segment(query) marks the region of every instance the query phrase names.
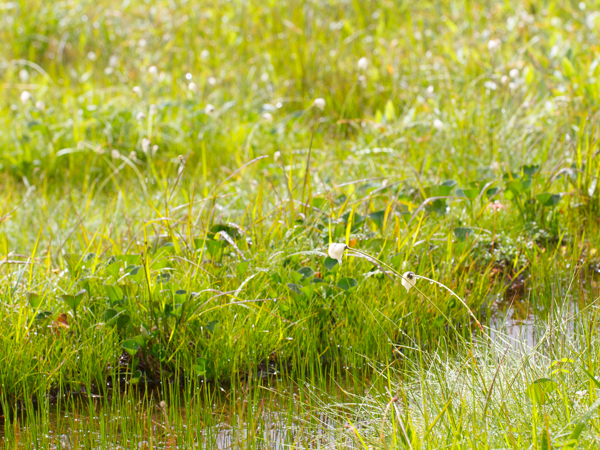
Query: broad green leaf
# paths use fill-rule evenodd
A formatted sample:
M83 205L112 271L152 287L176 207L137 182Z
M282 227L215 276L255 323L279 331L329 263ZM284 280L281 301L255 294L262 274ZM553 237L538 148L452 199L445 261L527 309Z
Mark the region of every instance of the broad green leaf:
M473 230L471 228L465 227L458 227L453 230L454 234L460 241L464 241L470 236L473 234Z
M116 324L119 329L123 329L129 324L131 319L129 315L125 314L122 314L117 317Z
M302 279L304 279L312 277L314 275L314 271L312 268L308 267L301 267L297 272L302 275Z
M353 278L347 277L345 277L338 281L337 286L338 287L346 291L357 286L358 284L357 280Z
M116 305L122 301L124 297L124 292L119 286L115 285L104 284L104 288L107 295L112 306Z
M543 194L541 194L537 195L537 200L543 205L548 207L552 207L557 205L560 201L562 197L560 194L541 193Z
M539 169L539 165L525 165L521 167L524 175L530 178L537 173Z
M141 347L139 343L132 339L131 339L124 341L122 344L122 348L129 353L132 357L135 356Z
M486 190L485 194L487 198L489 198L493 196L497 193L499 192L499 188L497 188L493 187L495 188L490 188Z
M129 381L130 384L138 384L142 376L142 372L139 370L135 370L132 375L132 376Z
M61 295L62 300L74 311L77 309L84 297L87 291L84 289L74 294L75 295L69 294Z
M337 260L329 257L329 256L325 258L324 264L326 269L328 270L332 270L335 266L339 264Z
M472 189L459 189L455 192L457 196L466 198L470 200L473 200L477 198L479 194L479 190L474 188L470 188Z
M28 292L27 294L27 298L30 305L33 309L38 309L39 307L42 303L42 298L38 293L34 292Z
M301 287L294 283L288 283L287 285L290 290L291 291L297 294L302 294Z
M380 210L382 211L377 211L369 214L368 216L371 220L375 222L380 229L381 227L382 229L385 216L385 210Z

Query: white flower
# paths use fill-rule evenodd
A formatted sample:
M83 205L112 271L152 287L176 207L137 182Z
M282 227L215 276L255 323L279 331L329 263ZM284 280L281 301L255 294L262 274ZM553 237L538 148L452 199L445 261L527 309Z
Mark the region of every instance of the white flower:
M205 49L206 50L202 50L200 54L202 60L206 60L210 56L210 52L209 51Z
M156 76L158 74L158 70L156 66L154 65L153 65L148 68L148 73L149 73L154 76Z
M152 115L156 115L158 111L157 106L154 104L150 104L149 109L149 113Z
M45 103L43 101L39 100L35 102L35 108L39 110L40 111L44 111L45 109Z
M109 65L110 67L114 67L118 65L119 61L119 58L115 55L111 55L109 59Z
M138 112L136 115L136 119L137 121L141 121L145 119L146 118L146 114L142 112Z
M136 94L140 96L142 95L142 89L138 86L134 86L132 89L132 91Z
M143 152L147 154L150 148L151 141L147 138L143 138L142 141L142 148Z
M23 91L20 96L21 101L22 103L26 103L30 101L32 98L32 94L27 91Z
M492 90L496 90L497 88L497 86L495 82L491 81L487 80L489 81L484 82L484 87L487 89Z
M262 119L267 122L272 122L273 120L273 115L271 113L267 112L266 112L261 115Z
M27 70L23 69L22 68L19 72L19 77L21 81L22 82L24 83L28 81L29 77L29 74Z
M204 112L205 110L205 114L210 115L214 113L215 109L215 107L211 104L207 104L205 107Z
M328 250L328 254L332 259L336 259L341 267L342 264L342 258L344 251L348 248L345 244L339 243L331 243L329 246Z
M417 277L415 273L411 271L410 271L403 273L402 280L402 286L406 288L408 293L411 288L415 286L415 284Z
M281 152L280 151L276 151L273 156L274 157L274 161L277 162L281 156Z
M89 51L91 52L88 52L87 57L90 61L95 61L97 57L97 56L93 51Z
M216 83L216 78L211 76L211 77L206 78L209 85L214 86Z
M518 69L516 68L514 68L510 70L509 75L511 78L515 79L519 77L520 73Z
M157 152L159 148L158 145L153 145L152 148L152 153L154 156Z
M119 151L115 149L114 149L111 151L111 155L113 159L120 159L121 156Z
M492 39L488 42L487 46L489 51L492 52L493 52L499 49L501 44L501 43L500 39Z
M192 82L191 81L188 85L188 89L193 92L195 92L197 90L197 86L196 83Z
M357 65L359 70L365 71L368 69L369 63L368 59L365 57L361 57L358 61Z
M444 128L444 124L441 120L436 118L433 122L433 127L438 130L442 130Z
M500 80L503 85L507 84L508 83L510 79L509 76L505 75L503 75Z
M326 103L325 99L321 98L316 98L313 103L313 105L322 111L323 111L326 105Z

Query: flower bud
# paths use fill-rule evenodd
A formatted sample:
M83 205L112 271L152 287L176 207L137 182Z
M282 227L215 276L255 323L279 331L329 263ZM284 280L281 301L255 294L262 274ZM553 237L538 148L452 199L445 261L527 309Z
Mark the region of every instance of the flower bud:
M344 251L348 248L345 244L339 243L331 243L329 246L328 251L329 258L336 259L341 267L342 264L342 258Z
M403 273L402 280L402 286L406 288L408 293L411 288L415 286L415 284L417 277L415 273L411 271L410 271Z

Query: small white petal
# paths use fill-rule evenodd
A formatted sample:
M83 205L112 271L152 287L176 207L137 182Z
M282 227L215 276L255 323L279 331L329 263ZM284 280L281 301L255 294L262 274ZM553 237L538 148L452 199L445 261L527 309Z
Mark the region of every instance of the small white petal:
M343 254L347 247L345 244L339 243L331 243L329 246L328 250L328 254L332 259L336 259L341 267L342 264L342 260Z
M417 278L414 272L410 271L403 273L402 280L402 286L406 288L408 293L411 288L415 286L416 278Z

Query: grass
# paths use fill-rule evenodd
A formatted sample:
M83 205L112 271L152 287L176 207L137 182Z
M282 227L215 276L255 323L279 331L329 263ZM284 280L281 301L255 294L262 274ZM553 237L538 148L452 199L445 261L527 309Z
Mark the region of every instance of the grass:
M79 0L56 2L5 2L0 20L0 146L0 406L6 448L56 444L60 436L129 446L150 438L148 446L216 446L212 433L227 423L239 445L259 449L273 416L292 448L328 434L320 413L335 427L353 418L355 404L372 421L338 445L438 448L442 445L549 448L536 430L543 429L555 447L573 427L572 419L595 401L593 390L577 405L568 402L586 378L578 364L575 378L549 373L548 360L584 359L591 374L597 367L592 340L599 259L597 109L598 104L597 3L423 2L419 4L380 2L166 2L117 4ZM551 321L551 345L539 347L533 357L483 344L468 310L485 326L493 325L506 302L526 318L550 319L569 303L575 289L579 313L568 338L558 339L560 327ZM377 258L401 273L409 270L450 287L469 307L423 279L408 293L365 258L345 257L342 267L325 255L329 242L341 242ZM556 381L563 402L550 408L525 402L526 387L543 376ZM456 372L466 374L459 385L445 383ZM593 435L586 431L579 441L593 446ZM508 392L513 396L504 403L494 396ZM323 110L313 100L324 98ZM364 395L365 386L378 395Z

